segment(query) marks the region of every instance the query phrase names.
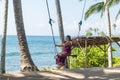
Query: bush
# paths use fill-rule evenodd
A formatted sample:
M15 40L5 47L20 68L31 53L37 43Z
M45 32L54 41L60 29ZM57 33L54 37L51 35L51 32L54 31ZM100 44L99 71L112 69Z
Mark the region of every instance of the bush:
M84 68L89 67L87 68L92 67L108 67L108 57L107 52L105 52L99 48L97 47L93 47L91 48L87 48L85 51L85 48L81 49L79 48L75 48L72 50L72 54L77 55L77 59L75 58L69 57L70 59L70 68ZM120 57L116 56L113 56L113 66L115 67L120 65ZM114 47L112 50L113 51L115 51ZM104 47L102 46L101 46L102 48Z

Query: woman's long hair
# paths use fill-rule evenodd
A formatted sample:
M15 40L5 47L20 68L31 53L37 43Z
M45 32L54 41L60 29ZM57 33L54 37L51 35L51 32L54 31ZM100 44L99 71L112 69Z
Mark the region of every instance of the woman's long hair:
M71 36L69 35L65 36L68 37L71 42Z

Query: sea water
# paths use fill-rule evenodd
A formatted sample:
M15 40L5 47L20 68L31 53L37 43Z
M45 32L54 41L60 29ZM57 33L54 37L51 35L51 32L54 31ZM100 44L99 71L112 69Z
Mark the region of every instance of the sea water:
M54 49L53 38L52 36L27 36L28 45L30 53L34 63L38 68L49 67L54 67L56 66L54 57L56 53L55 53ZM7 36L6 52L6 71L9 72L19 72L20 70L20 57L18 43L17 36ZM119 47L115 44L112 45L118 50L115 53L114 51L114 55L120 56L120 47ZM55 36L55 40L58 45L60 42L60 40L58 36ZM61 49L57 48L58 51ZM0 50L1 52L1 47ZM0 41L1 42L1 38ZM0 44L1 46L1 43Z
M38 68L47 67L54 67L56 66L54 57L56 53L55 53L54 49L53 38L52 36L27 36L28 45L30 53L34 63ZM7 36L6 52L6 71L11 72L19 72L20 70L20 57L18 43L17 36ZM56 43L59 43L60 41L59 37L55 36ZM0 50L1 52L1 48ZM0 41L1 42L1 39ZM1 43L0 44L1 46Z

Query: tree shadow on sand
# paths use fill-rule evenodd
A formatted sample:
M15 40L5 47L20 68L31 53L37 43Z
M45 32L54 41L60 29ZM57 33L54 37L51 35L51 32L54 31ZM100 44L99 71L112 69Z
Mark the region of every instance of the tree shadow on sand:
M22 73L10 74L0 75L0 80L111 80L109 79L116 80L120 80L120 75L119 77L120 73L120 68L105 68L107 69L99 68L86 68L84 69L71 69L55 70L46 71L34 72L28 72Z

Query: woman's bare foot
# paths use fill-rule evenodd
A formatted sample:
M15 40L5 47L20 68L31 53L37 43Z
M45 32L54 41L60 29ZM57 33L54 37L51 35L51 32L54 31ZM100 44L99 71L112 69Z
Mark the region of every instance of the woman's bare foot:
M58 58L57 54L55 57L54 55L54 59L57 59Z
M55 68L62 69L60 68L64 65L59 65Z

